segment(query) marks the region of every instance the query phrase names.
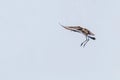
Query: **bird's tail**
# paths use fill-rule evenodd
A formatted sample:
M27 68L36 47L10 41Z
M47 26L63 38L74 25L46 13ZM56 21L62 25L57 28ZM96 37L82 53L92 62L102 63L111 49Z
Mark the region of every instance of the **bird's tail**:
M90 38L94 40L96 40L96 38L95 37L87 36Z

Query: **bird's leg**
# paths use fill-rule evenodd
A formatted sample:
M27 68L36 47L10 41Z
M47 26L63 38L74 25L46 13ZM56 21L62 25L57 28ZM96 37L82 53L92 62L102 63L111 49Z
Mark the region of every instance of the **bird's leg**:
M87 40L87 36L86 35L86 40L81 43L81 47Z
M84 43L83 47L86 45L89 40L89 37L87 37L87 41Z

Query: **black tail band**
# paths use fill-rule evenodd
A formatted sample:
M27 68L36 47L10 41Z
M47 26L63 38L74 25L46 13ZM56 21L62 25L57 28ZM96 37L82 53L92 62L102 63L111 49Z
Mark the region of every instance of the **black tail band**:
M94 40L96 40L96 38L95 37L87 36L90 38Z

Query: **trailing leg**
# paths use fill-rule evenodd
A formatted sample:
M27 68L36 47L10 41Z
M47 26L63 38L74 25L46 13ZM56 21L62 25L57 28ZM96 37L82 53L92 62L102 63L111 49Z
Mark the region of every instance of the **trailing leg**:
M86 39L88 40L84 43L83 47L85 47L85 46L89 40L89 38Z
M87 40L87 36L86 35L86 40L81 43L81 47Z

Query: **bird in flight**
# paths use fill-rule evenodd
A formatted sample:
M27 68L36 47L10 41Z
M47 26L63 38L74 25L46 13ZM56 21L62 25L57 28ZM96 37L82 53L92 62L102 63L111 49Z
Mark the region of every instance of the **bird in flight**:
M63 27L68 30L80 33L84 34L86 38L85 41L82 42L81 45L82 46L84 47L87 43L89 40L90 39L95 40L97 38L93 37L94 35L92 32L87 29L80 26L64 26L59 23L59 25Z

